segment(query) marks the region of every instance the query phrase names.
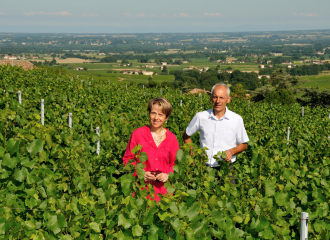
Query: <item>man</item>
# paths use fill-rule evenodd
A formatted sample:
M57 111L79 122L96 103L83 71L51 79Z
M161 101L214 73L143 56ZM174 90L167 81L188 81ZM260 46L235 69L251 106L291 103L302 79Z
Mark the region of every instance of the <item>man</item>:
M249 140L244 125L243 120L241 116L229 110L226 106L231 101L230 90L225 84L220 83L213 86L211 92L211 98L213 109L212 109L197 113L195 117L190 122L183 135L184 143L192 143L190 136L199 131L200 131L200 148L207 147L206 153L208 157L208 161L206 165L219 170L220 166L213 156L217 154L220 151L225 151L227 156L223 159L229 162L230 160L233 164L236 160L236 155L247 149L247 143ZM235 183L232 178L232 183Z

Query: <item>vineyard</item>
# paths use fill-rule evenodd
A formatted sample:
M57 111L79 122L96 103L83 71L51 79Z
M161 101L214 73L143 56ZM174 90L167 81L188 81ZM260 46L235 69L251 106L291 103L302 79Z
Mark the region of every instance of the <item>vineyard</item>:
M167 89L147 89L134 84L124 85L113 84L106 81L74 78L37 69L26 71L18 67L0 66L0 239L175 239L300 239L300 212L309 212L309 239L330 239L330 217L329 213L330 195L330 128L329 109L304 107L304 117L300 105L285 106L262 103L250 103L246 100L233 99L227 107L242 116L250 139L248 149L238 157L232 171L226 163L222 163L220 172L222 183L218 184L215 170L205 167L206 158L199 146L199 134L192 136L194 155L190 156L190 147L183 144L182 133L196 112L212 108L208 95L183 95L178 91ZM171 195L162 198L158 203L146 199L147 194L143 180L143 164L137 165L138 179L131 176L135 169L122 165L122 158L131 133L135 129L149 123L147 104L152 97L165 96L173 104L173 112L165 126L176 135L181 147L177 154L176 167L165 185ZM235 174L236 185L230 183L229 170ZM42 109L44 113L44 124L40 123ZM142 152L140 158L142 162L148 157ZM69 113L72 113L72 121L69 127ZM287 130L289 126L290 132L289 141ZM41 109L42 98L45 108ZM17 91L21 92L19 101Z

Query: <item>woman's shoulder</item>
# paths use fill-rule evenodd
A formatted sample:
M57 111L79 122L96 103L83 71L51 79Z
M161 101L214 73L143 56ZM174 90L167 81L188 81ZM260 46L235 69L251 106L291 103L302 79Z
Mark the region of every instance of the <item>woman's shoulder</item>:
M146 124L145 126L135 129L132 134L142 134L147 132L149 128L148 127Z
M176 135L167 129L166 128L167 131L166 132L167 136L171 139L175 139L176 141Z

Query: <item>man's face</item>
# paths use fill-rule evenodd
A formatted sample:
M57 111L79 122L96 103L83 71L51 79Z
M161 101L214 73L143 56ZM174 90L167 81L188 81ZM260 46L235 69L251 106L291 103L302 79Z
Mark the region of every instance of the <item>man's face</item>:
M223 111L226 107L226 106L230 101L230 97L227 97L227 91L226 87L222 86L217 86L214 90L213 98L212 96L211 99L214 111L216 113Z

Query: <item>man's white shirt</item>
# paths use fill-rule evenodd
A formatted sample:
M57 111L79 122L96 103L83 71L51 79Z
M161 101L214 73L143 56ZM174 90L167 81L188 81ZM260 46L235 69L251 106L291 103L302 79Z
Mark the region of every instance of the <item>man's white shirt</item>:
M209 149L205 151L209 160L206 164L214 167L219 166L219 163L212 157L220 151L225 151L231 149L235 147L241 143L245 143L249 141L249 139L244 126L243 120L241 116L231 111L226 107L226 111L223 117L218 120L215 116L212 109L197 113L190 123L186 129L186 135L191 136L196 132L200 131L200 144L201 148L206 147ZM233 155L231 162L236 162L236 155Z

